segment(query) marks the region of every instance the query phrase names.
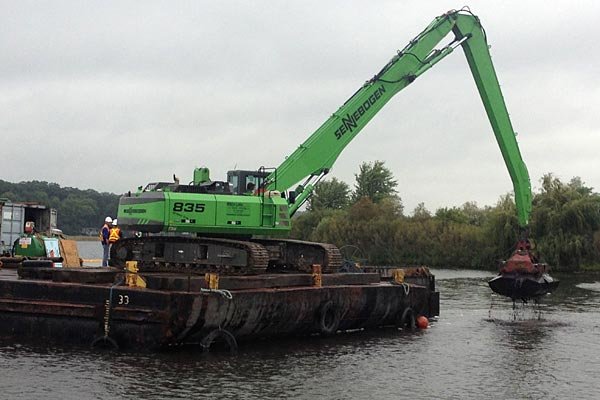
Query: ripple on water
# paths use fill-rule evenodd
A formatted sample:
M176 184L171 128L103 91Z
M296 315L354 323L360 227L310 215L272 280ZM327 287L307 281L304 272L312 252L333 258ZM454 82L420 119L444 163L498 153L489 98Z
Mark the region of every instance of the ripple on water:
M580 283L575 286L582 289L593 291L596 292L600 292L600 282L596 281L597 282L589 283Z
M0 341L0 363L3 367L0 383L0 398L21 399L182 399L215 398L271 399L354 399L441 398L445 399L552 398L597 398L600 388L597 376L600 369L600 326L600 284L590 277L564 277L558 290L543 299L540 318L532 305L520 306L515 319L511 301L492 297L487 282L493 273L482 271L435 270L441 294L441 317L425 331L407 333L392 329L372 332L358 332L325 338L309 337L244 343L237 355L203 353L188 349L165 353L100 353L82 349L17 345Z

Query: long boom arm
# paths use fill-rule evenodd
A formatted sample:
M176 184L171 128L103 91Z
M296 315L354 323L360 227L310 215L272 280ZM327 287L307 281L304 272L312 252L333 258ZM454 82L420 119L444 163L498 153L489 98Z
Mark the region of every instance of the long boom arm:
M406 87L422 74L453 51L457 46L462 46L513 184L519 223L524 230L528 225L532 200L531 187L527 169L522 159L496 74L491 59L485 33L478 18L468 11L451 11L438 17L403 49L388 62L378 74L368 81L278 167L267 179L266 189L285 191L306 178L304 185L299 185L299 195L295 204L291 206L291 213L295 212L310 195L313 186L312 182L327 174L345 147L366 125L394 95ZM454 32L454 40L440 50L435 48L450 32Z

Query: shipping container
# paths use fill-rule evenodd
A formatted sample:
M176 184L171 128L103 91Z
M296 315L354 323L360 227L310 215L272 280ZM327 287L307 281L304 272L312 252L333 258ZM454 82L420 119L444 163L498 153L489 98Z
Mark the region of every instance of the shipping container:
M12 248L12 244L24 233L25 222L29 221L33 221L35 225L35 229L40 232L48 232L53 229L57 229L57 210L35 203L20 203L0 200L0 253L10 252Z

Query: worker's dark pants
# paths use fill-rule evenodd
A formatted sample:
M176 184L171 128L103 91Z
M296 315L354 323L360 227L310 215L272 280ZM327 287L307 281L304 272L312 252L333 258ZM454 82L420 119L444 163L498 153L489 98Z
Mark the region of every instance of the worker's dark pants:
M103 254L102 265L103 267L107 267L108 266L109 252L110 248L110 244L106 243L108 244L102 244L103 248Z

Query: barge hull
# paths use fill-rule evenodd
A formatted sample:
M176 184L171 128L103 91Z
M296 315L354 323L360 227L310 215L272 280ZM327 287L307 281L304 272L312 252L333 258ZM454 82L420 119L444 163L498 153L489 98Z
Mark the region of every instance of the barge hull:
M326 335L341 331L389 326L400 326L410 323L405 319L421 315L432 317L439 313L439 294L429 286L404 283L399 285L388 282L360 284L338 284L334 286L305 286L212 290L200 287L190 291L146 289L104 283L98 284L64 282L64 272L53 274L62 281L26 279L18 279L13 271L0 271L0 336L58 343L89 345L100 338L107 337L121 348L154 350L180 344L201 343L216 332L225 331L236 340L245 340L283 336L318 334ZM328 279L332 282L356 282L358 278L341 274L332 274ZM289 276L290 281L302 282L304 278ZM264 279L281 280L279 275ZM115 274L115 280L119 280L119 274Z

